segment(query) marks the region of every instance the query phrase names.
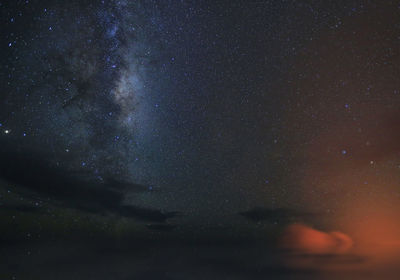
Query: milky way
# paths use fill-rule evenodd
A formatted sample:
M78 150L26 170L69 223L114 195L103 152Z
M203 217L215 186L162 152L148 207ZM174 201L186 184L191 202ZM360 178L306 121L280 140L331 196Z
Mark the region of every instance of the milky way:
M141 1L115 0L49 1L29 0L1 1L0 81L2 86L0 108L0 227L8 229L0 234L0 240L11 240L4 254L15 257L6 271L12 271L22 262L13 244L19 244L22 255L27 250L19 240L38 240L38 249L48 252L45 242L54 240L59 248L70 247L63 240L68 239L79 252L87 250L96 265L109 262L123 274L118 279L226 279L261 279L283 273L313 273L328 269L388 267L389 273L397 269L396 259L399 254L400 210L400 159L399 6L395 1L352 0L348 1L203 1L157 0ZM118 257L105 261L86 245L74 244L89 239L94 248L112 249ZM137 244L146 248L139 271L124 263L138 264ZM33 259L29 248L27 267L41 267ZM106 277L98 270L84 279ZM124 247L136 248L122 257L120 249ZM55 279L52 271L44 269L50 274L39 279ZM70 254L77 264L84 257ZM173 274L163 273L170 264ZM142 277L150 270L152 277ZM37 260L46 262L44 255ZM191 273L204 270L206 274Z
M154 81L146 76L155 67L158 49L157 42L154 38L157 31L157 24L151 16L152 6L148 10L140 9L139 5L119 1L103 3L96 5L57 3L35 8L36 13L28 15L32 18L15 16L15 24L9 27L14 28L18 22L29 22L30 31L25 33L17 30L8 34L9 46L6 52L16 59L4 67L10 67L8 87L4 101L9 105L2 113L2 126L11 130L9 138L14 138L36 148L45 149L53 161L60 161L62 157L68 157L67 168L75 169L84 167L86 171L99 175L111 173L134 180L151 184L153 179L143 174L143 162L147 156L146 137L157 129L153 110L155 93L149 88ZM26 4L25 8L29 13L30 5ZM22 140L21 135L27 138ZM46 147L40 147L45 143Z

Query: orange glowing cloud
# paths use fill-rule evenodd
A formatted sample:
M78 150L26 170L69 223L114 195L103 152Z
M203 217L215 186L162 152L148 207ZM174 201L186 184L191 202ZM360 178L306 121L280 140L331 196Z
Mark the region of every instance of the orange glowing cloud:
M346 234L339 232L323 232L301 224L294 224L287 227L281 239L281 247L285 249L291 250L297 253L308 254L340 254L348 252L353 246L353 240Z

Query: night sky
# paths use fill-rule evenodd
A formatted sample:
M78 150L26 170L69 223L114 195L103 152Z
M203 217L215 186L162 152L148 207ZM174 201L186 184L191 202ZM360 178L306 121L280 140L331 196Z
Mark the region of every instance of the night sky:
M400 249L400 7L399 1L169 1L87 0L77 1L1 0L0 79L2 87L0 109L0 252L0 276L10 279L262 279L269 276L285 278L297 276L301 279L330 279L325 270L339 274L351 270L363 273L369 268L378 274L385 271L387 279L398 272Z

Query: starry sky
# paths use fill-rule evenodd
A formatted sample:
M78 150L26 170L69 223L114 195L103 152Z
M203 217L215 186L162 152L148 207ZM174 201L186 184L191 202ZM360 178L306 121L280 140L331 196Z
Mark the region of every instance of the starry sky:
M159 223L174 217L180 226L234 228L261 235L281 230L291 222L306 222L322 230L339 230L368 243L379 235L399 245L400 224L394 221L400 216L400 79L400 7L398 1L255 1L141 1L111 0L53 1L0 1L1 17L0 78L2 87L0 109L0 140L2 193L0 199L6 216L18 211L35 213L37 208L58 212L73 208L72 219L90 213L139 218ZM382 231L364 234L370 227L378 227Z

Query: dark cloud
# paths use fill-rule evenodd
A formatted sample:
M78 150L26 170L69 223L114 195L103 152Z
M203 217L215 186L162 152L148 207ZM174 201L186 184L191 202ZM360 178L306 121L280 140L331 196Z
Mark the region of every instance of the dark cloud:
M146 227L151 230L158 231L170 231L174 230L177 226L176 225L168 224L150 224L146 225Z
M124 216L133 217L143 221L164 222L168 219L176 216L180 213L176 212L164 212L156 209L140 207L136 206L128 205L124 205L119 208L119 213Z
M75 173L62 167L59 162L54 162L44 155L28 149L16 149L4 143L0 152L0 178L10 183L14 184L16 189L28 195L48 199L50 198L62 203L64 206L75 208L89 212L100 213L112 212L122 216L131 217L146 221L163 222L167 219L176 216L177 212L169 212L165 213L159 210L128 205L123 205L125 195L128 191L137 192L150 192L149 187L112 178L103 179L99 176L85 176L85 173ZM17 210L27 211L26 207L16 206L9 206Z
M2 204L0 207L1 210L6 211L12 211L21 212L34 213L43 212L43 210L41 207L26 205L20 205L6 204Z

